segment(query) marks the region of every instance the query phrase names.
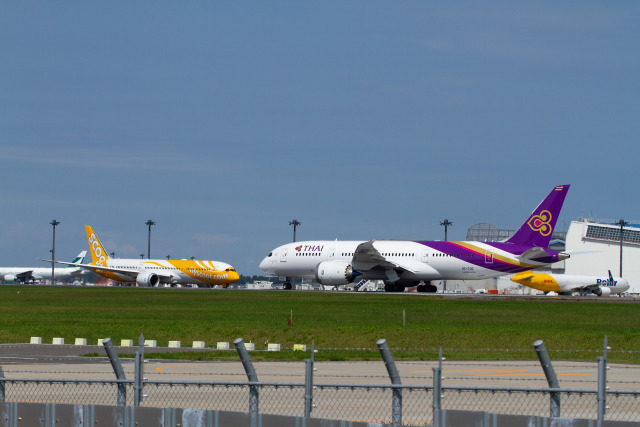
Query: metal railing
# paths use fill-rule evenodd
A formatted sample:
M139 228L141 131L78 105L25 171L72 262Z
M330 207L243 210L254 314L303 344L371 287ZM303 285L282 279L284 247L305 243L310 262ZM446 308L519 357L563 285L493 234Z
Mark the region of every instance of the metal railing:
M537 388L518 387L456 386L443 384L442 369L444 359L440 351L437 366L433 368L433 384L409 385L403 384L390 351L385 340L379 340L377 344L390 379L390 384L323 383L314 381L314 349L305 361L305 382L260 381L242 339L233 341L247 376L247 381L166 381L145 379L143 369L144 349L142 345L136 354L134 379L126 379L122 367L109 339L102 340L117 379L57 379L5 378L0 368L0 402L26 402L158 407L185 407L199 409L356 421L387 423L393 425L424 425L445 426L443 413L454 410L548 417L583 418L596 420L598 426L605 420L640 422L640 390L610 390L606 389L607 346L605 337L603 356L598 357L598 388L560 388L545 347L540 340L534 344L550 386Z

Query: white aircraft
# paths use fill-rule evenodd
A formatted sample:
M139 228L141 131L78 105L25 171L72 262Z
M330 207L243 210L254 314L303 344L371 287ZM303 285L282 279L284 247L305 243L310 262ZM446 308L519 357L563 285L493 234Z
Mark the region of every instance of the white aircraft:
M92 264L75 264L81 267L90 270L101 276L120 282L136 282L138 286L156 286L160 284L194 284L210 286L219 285L224 287L239 280L239 275L231 265L219 261L197 260L127 259L111 259L91 227L85 224L88 241L92 256ZM62 262L55 261L62 264L69 264Z
M285 289L291 289L290 278L314 279L324 285L345 285L357 279L384 280L386 292L401 292L407 287L418 286L418 292L436 292L436 287L430 281L447 279L454 280L481 279L516 273L547 265L569 258L570 255L547 249L569 185L555 187L512 237L504 242L428 241L374 240L368 241L310 241L289 243L275 248L261 262L259 268L265 273L286 278Z
M511 279L511 280L522 285L545 292L555 292L561 295L569 295L574 293L587 294L592 293L598 296L608 296L612 294L619 294L628 290L630 286L626 280L619 277L613 277L610 270L608 277L598 276L574 275L559 274L537 273L530 271L526 271L515 275Z
M13 282L28 283L46 279L49 280L52 278L52 267L0 267L0 280L7 282ZM82 274L85 270L76 266L83 262L86 255L86 251L81 251L71 263L66 263L70 266L63 268L54 268L54 271L56 279L63 279L75 275Z

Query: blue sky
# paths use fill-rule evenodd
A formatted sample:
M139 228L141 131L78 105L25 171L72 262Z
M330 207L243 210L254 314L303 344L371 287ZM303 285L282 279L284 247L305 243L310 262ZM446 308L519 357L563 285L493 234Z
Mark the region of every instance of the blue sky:
M37 258L50 256L53 218L62 222L56 229L56 257L69 260L87 246L83 225L92 225L109 252L121 257L138 257L147 247L147 219L153 218L152 257L215 259L230 263L245 275L259 274L258 263L271 249L292 239L291 219L301 220L297 239L443 239L442 219L453 221L448 238L464 240L468 228L483 221L515 230L555 184L571 184L558 228L583 215L606 219L639 220L637 195L640 124L640 5L636 2L487 2L368 1L307 3L283 2L57 2L25 1L0 4L0 178L0 265L43 265Z

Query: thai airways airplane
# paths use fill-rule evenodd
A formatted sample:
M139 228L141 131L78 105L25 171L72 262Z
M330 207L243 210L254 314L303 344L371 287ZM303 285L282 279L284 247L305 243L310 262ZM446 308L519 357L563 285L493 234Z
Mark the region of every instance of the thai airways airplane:
M14 282L27 283L45 279L50 280L52 277L52 271L51 267L0 267L0 280L10 282ZM71 263L66 263L70 266L63 268L54 268L55 275L56 279L63 279L75 275L81 274L85 271L76 265L82 264L86 255L86 251L81 251Z
M136 282L138 286L156 286L160 284L194 284L210 286L219 285L224 287L239 280L239 273L230 265L219 261L197 260L127 259L110 259L107 252L90 226L85 225L88 241L92 256L92 264L77 264L78 266L92 271L101 276L120 282ZM64 264L68 263L58 262Z
M613 277L610 270L608 273L608 277L596 276L535 273L530 270L514 275L511 280L522 285L546 292L552 291L562 295L570 295L574 293L592 293L598 296L607 296L622 293L628 290L630 286L626 280L619 277Z
M503 242L376 240L364 241L307 241L290 243L275 248L260 263L259 267L264 273L287 278L285 289L291 289L290 278L314 279L324 285L345 285L357 279L384 280L386 292L402 292L407 287L418 286L418 292L436 292L436 287L429 282L435 280L455 280L482 279L521 272L548 265L569 258L568 254L548 249L549 242L568 189L569 184L555 187L511 238Z

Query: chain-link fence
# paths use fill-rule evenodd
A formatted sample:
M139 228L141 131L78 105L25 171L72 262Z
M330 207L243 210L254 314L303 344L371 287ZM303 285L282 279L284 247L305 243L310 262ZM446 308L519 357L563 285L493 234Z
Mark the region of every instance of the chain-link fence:
M310 416L314 418L386 423L392 423L395 411L400 410L402 425L424 425L432 423L434 418L434 386L406 386L351 384L317 384L313 390L313 407ZM117 381L99 380L64 380L6 379L1 380L4 390L4 402L53 403L81 405L118 405L118 384L126 384L126 406L134 406L134 380ZM176 382L144 381L144 398L139 406L154 407L186 407L196 409L238 412L250 412L250 388L254 383L194 382ZM555 389L513 389L493 387L471 388L442 386L440 409L448 410L480 411L498 414L550 416L550 398ZM305 412L305 383L263 383L258 384L257 413L301 417ZM597 390L560 390L560 415L565 418L598 419ZM606 392L606 420L640 422L640 390ZM401 407L393 408L393 390L401 390Z
M549 416L582 419L640 422L640 392L630 375L622 375L630 381L613 384L630 387L626 390L606 390L606 360L599 358L597 387L589 388L586 381L577 383L580 388L469 386L452 384L460 381L460 377L442 378L443 357L432 370L432 384L415 384L428 381L416 376L406 378L414 384L403 384L390 365L395 365L389 353L384 358L389 375L387 384L370 384L340 382L330 383L313 380L313 360L306 360L306 376L303 382L280 382L258 381L247 352L240 354L249 381L162 381L145 379L142 373L142 357L137 357L134 379L107 380L103 379L76 379L5 378L0 368L0 402L15 402L135 406L161 408L174 407L287 416L411 425L438 425L440 411L471 411L510 415ZM119 360L112 360L115 372ZM455 375L461 375L461 370L454 369Z

